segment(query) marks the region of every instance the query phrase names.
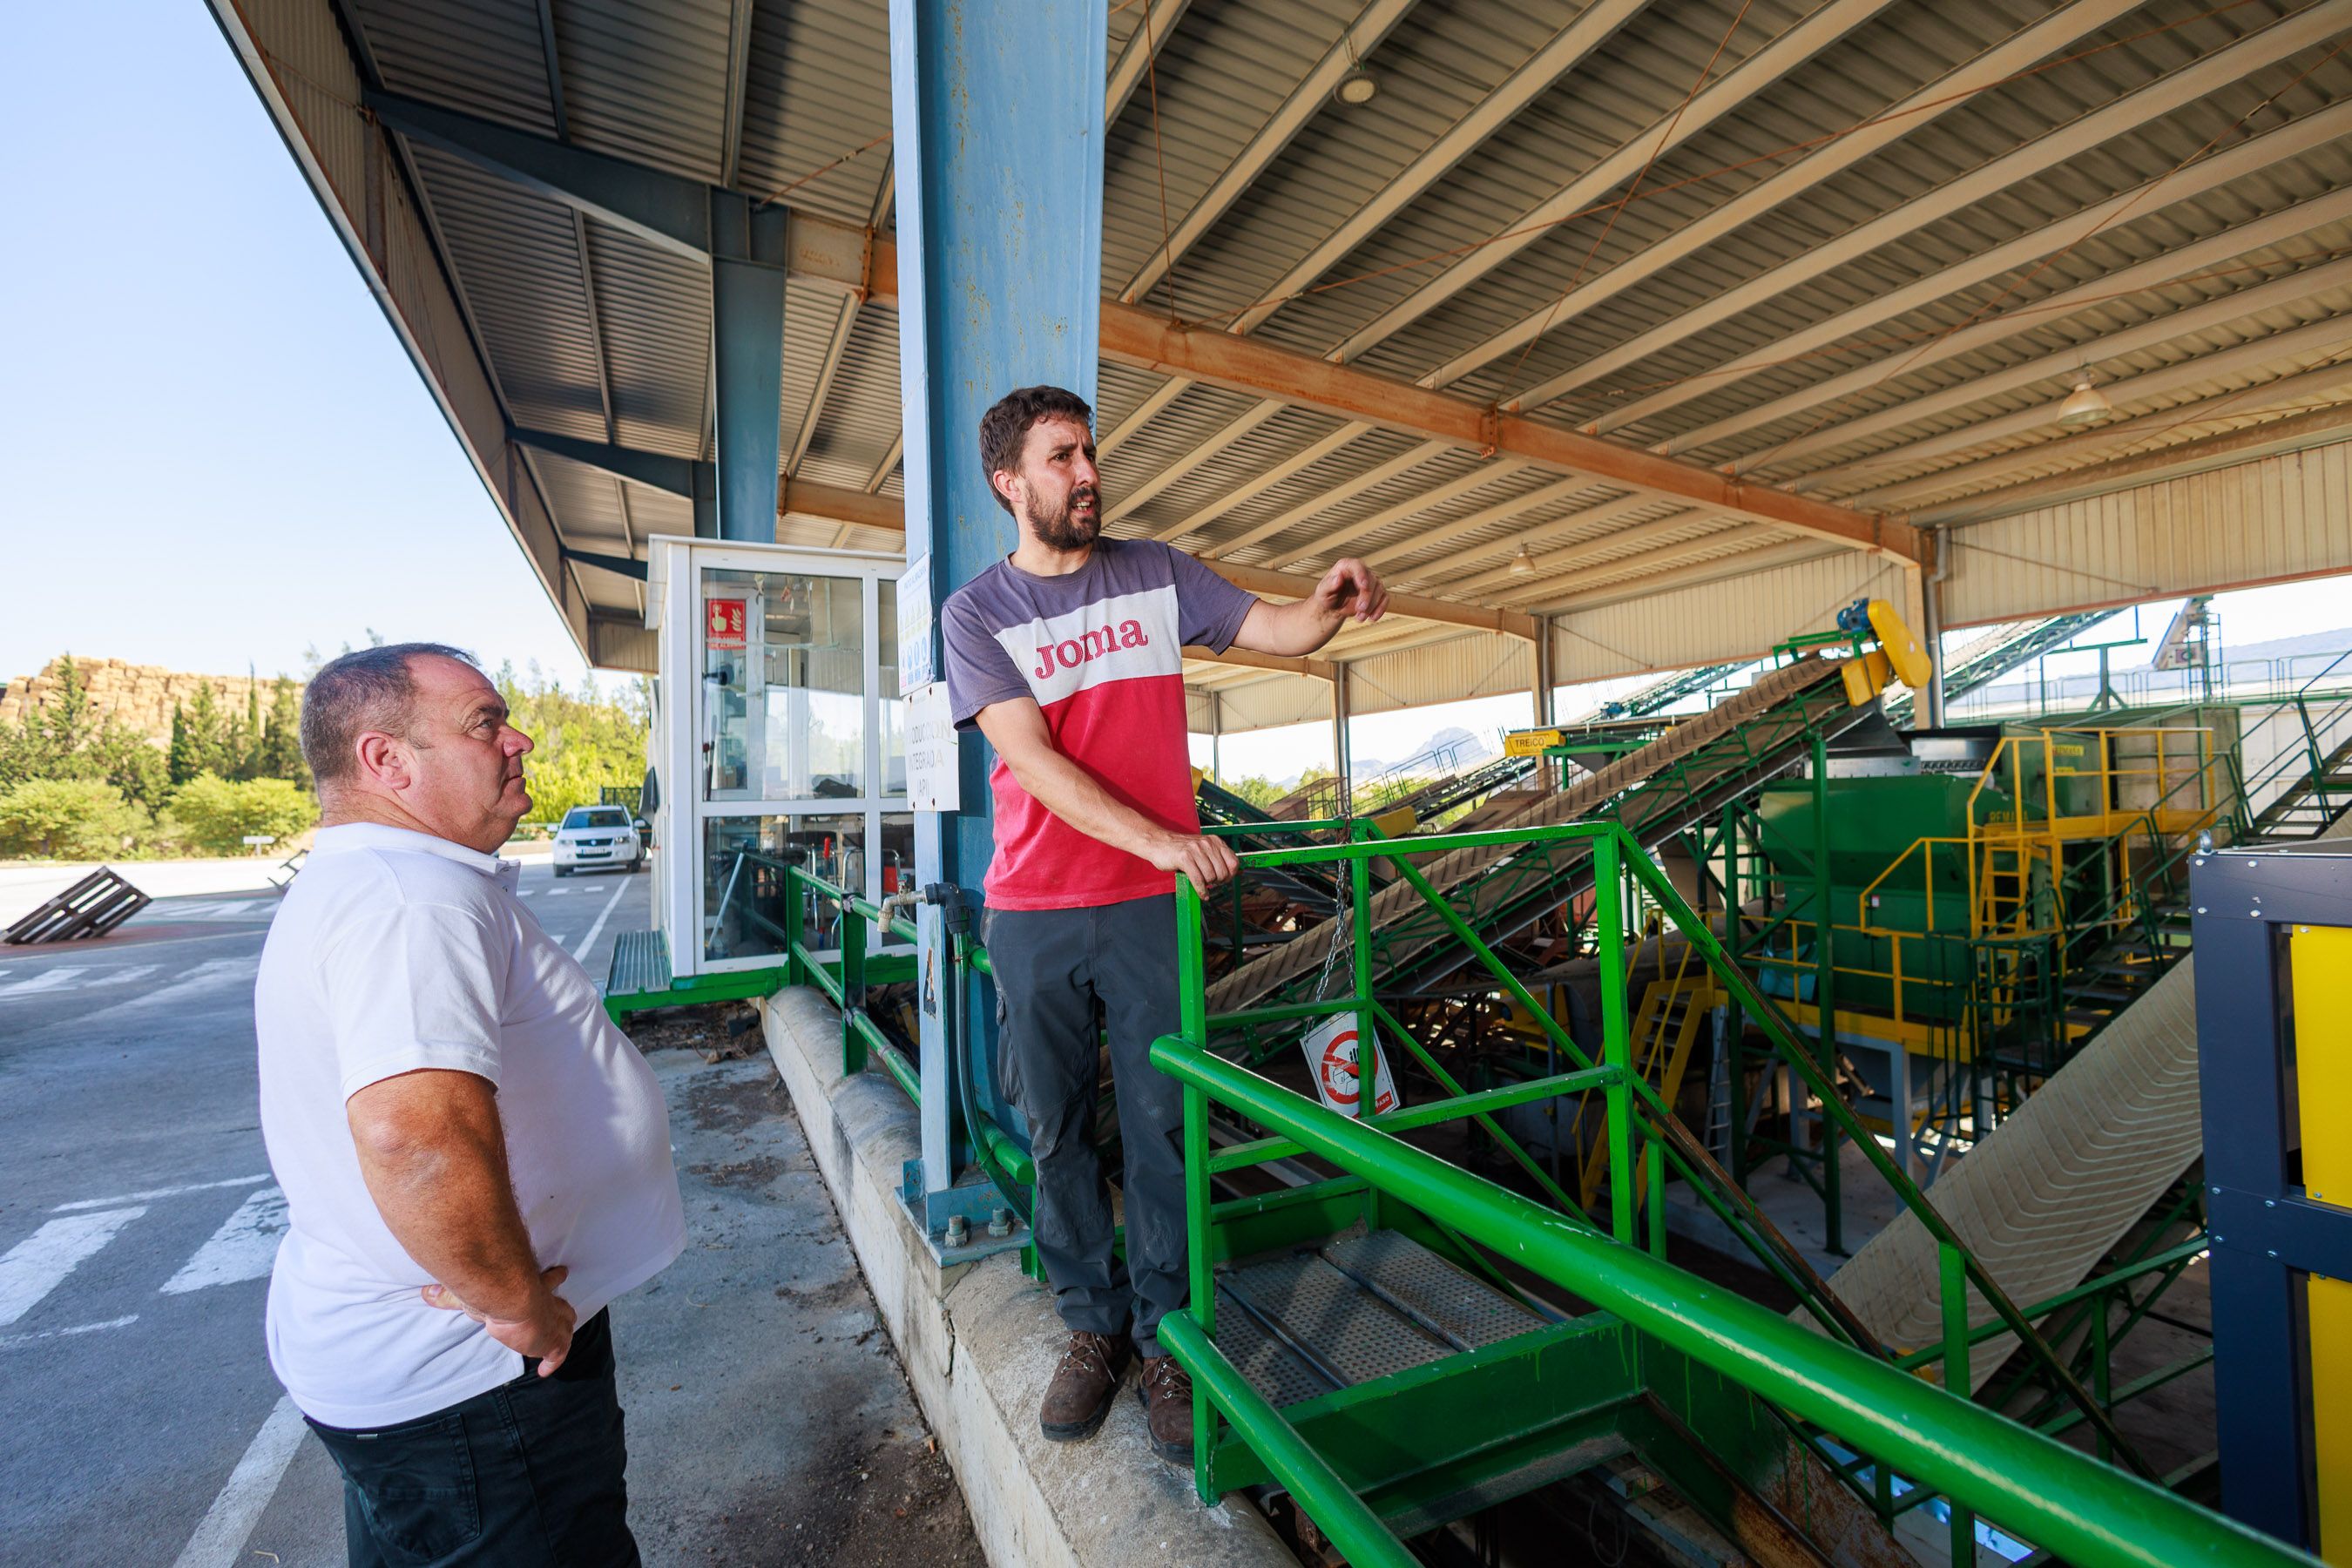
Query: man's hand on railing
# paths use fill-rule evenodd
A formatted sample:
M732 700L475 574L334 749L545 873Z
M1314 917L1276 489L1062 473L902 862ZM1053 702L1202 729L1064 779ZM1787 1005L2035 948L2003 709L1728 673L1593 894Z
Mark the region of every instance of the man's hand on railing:
M1235 853L1219 839L1202 836L1190 836L1171 832L1149 844L1144 856L1156 868L1185 875L1202 896L1234 878L1240 867Z

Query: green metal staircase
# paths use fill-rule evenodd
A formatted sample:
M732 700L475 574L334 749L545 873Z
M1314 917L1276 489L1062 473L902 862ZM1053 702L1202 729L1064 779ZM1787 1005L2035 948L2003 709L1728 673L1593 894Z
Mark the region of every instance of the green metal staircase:
M1623 826L1579 822L1525 829L1530 852L1580 842L1593 863L1605 1039L1597 1057L1559 1037L1567 1069L1543 1080L1467 1094L1423 1058L1444 1093L1362 1121L1266 1079L1211 1048L1223 1027L1203 973L1205 907L1185 884L1179 889L1180 1032L1157 1043L1153 1060L1184 1088L1192 1305L1162 1321L1159 1336L1195 1379L1195 1485L1204 1500L1245 1487L1284 1491L1348 1562L1400 1565L1433 1560L1409 1543L1427 1531L1597 1467L1633 1459L1660 1476L1755 1562L1902 1561L1891 1527L1915 1508L1940 1509L1955 1562L1976 1563L1979 1514L2055 1558L2080 1564L2285 1563L2310 1560L1914 1373L1941 1370L1960 1387L1973 1342L2017 1331L2036 1358L2051 1354L2032 1325L2074 1304L2071 1297L2020 1310L1984 1277L1914 1187L1904 1196L1939 1236L1947 1306L1944 1342L1899 1363L1876 1342L1849 1339L1833 1311L1816 1333L1668 1263L1660 1190L1669 1173L1696 1184L1709 1179L1633 1066L1623 966L1628 886L1662 910L1721 984L1772 1034L1787 1027ZM1573 1090L1606 1097L1610 1213L1588 1217L1556 1194L1554 1206L1473 1174L1408 1141L1415 1131ZM1364 868L1372 858L1394 859L1416 897L1443 905L1432 879L1411 867L1487 846L1495 835L1469 833L1261 851L1262 863L1343 867L1360 921L1372 900ZM1373 994L1370 953L1351 952L1343 994L1279 1008L1292 1023L1352 1011L1396 1050L1420 1049ZM1256 1164L1305 1156L1339 1173L1301 1186L1220 1198L1219 1184ZM2085 1420L2114 1439L2104 1406L2062 1373L2072 1405L2051 1430ZM1463 932L1493 984L1526 1001L1526 989L1492 950ZM1238 1146L1212 1145L1213 1112L1258 1134Z

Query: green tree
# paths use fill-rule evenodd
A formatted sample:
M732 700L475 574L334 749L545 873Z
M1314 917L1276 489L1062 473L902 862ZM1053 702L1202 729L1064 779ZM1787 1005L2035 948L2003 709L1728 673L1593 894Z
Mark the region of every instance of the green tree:
M111 785L97 780L34 779L19 783L0 795L0 856L39 857L70 860L100 858L121 855L144 826L143 816Z
M316 802L290 781L268 778L234 783L207 772L182 786L172 795L168 812L174 829L194 847L215 854L229 855L244 852L243 837L249 835L268 835L282 842L310 827L317 819Z
M190 778L206 773L226 776L231 772L228 756L226 730L219 706L218 690L211 681L201 681L184 710L189 758L194 770Z
M1238 796L1263 810L1268 808L1289 792L1285 787L1262 777L1254 777L1225 781L1223 786L1228 793Z
M73 657L68 652L58 659L58 693L53 700L44 705L38 715L52 756L60 762L80 751L90 737L93 728L86 689Z
M530 821L552 822L573 805L597 802L604 786L639 784L645 771L650 704L641 682L622 686L615 695L602 691L592 674L584 678L576 693L548 676L534 661L520 678L509 664L501 665L494 679L518 728L533 738L536 748L525 766L533 803Z
M184 784L203 771L196 751L196 743L181 704L175 701L173 705L171 734L166 754L168 783L174 786Z
M308 789L313 784L300 750L299 692L293 680L281 674L273 683L270 705L261 736L257 770L257 777L289 780Z
M165 803L171 785L166 754L142 734L119 723L110 714L83 752L89 774L114 786L135 805L149 813L158 809Z

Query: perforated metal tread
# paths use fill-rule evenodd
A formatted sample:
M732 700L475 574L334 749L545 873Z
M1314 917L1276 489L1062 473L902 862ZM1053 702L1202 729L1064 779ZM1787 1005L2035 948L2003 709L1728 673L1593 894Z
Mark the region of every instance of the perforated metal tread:
M1380 1231L1327 1244L1323 1251L1474 1347L1482 1348L1541 1327L1544 1321L1533 1311L1456 1268L1406 1236L1391 1231Z
M1456 1347L1421 1326L1349 1275L1349 1269L1473 1348L1491 1344L1540 1326L1542 1320L1458 1270L1403 1235L1381 1231L1326 1244L1328 1258L1309 1250L1267 1258L1221 1273L1215 1337L1220 1347L1257 1390L1277 1407L1327 1393L1330 1384L1297 1351L1281 1342L1285 1335L1347 1385L1370 1381L1454 1354ZM1252 1310L1272 1321L1272 1330L1257 1323Z
M1259 1325L1221 1287L1217 1305L1214 1337L1217 1347L1259 1394L1276 1408L1311 1399L1330 1391L1329 1384Z

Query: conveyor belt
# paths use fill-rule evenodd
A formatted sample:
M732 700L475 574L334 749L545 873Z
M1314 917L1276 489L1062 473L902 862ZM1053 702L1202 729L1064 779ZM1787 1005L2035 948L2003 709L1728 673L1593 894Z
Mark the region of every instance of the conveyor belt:
M1556 791L1512 790L1492 797L1458 828L1538 826L1614 815L1649 843L1742 796L1802 762L1815 733L1835 734L1869 716L1873 708L1849 706L1835 662L1810 655L1762 677L1714 709L1676 725L1651 743ZM1517 931L1591 884L1590 847L1580 841L1536 851L1510 843L1460 850L1418 867L1433 887L1486 940ZM1412 885L1401 881L1375 897L1370 915L1377 940L1375 983L1390 986L1430 981L1459 965L1467 954ZM1328 920L1225 976L1208 994L1212 1013L1237 1011L1295 982L1314 980L1341 927Z
M2082 1050L1930 1189L1927 1196L1994 1279L2021 1304L2043 1300L2078 1285L2202 1152L2192 952L2102 1029ZM1873 1238L1832 1277L1834 1290L1885 1342L1910 1350L1940 1340L1937 1246L1916 1218L1906 1211ZM1971 1363L1972 1387L1980 1387L2016 1347L2005 1334L1977 1345ZM1993 1315L1972 1289L1969 1321L1980 1325ZM2338 821L2322 837L2352 837L2352 816Z

